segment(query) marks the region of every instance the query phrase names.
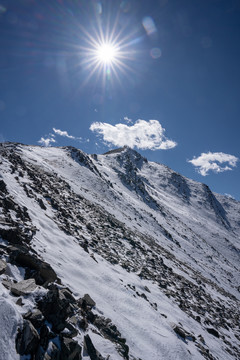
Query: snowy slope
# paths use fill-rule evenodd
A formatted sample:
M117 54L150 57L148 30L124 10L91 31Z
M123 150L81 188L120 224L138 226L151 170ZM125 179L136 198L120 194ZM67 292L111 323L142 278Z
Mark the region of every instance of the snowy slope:
M213 193L206 185L195 182L180 175L163 165L150 162L132 149L124 148L102 155L88 155L73 147L57 148L45 148L15 144L3 144L1 148L1 178L6 185L9 196L21 208L25 207L30 217L22 226L36 229L30 240L31 249L54 269L62 284L70 289L77 299L87 293L95 300L94 313L111 319L129 346L129 359L234 359L238 357L239 328L239 266L240 202ZM88 326L88 331L96 347L103 357L111 359L124 358L115 345ZM18 320L17 305L11 303L11 294L4 291L5 305L15 314L9 328L14 326ZM7 214L3 210L0 214L0 222L6 227L7 221L19 222L16 212L10 209ZM75 338L83 346L83 332ZM7 240L2 235L4 248ZM19 358L16 353L12 358ZM0 343L3 350L5 345Z

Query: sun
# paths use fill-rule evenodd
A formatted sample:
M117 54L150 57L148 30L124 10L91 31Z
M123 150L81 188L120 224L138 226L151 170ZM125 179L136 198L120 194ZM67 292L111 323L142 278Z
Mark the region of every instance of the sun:
M99 44L96 49L96 58L100 63L105 64L113 64L118 61L118 55L119 49L114 44L108 43L101 43L103 44Z
M130 72L134 73L134 68L130 65L135 57L134 47L133 45L137 43L138 39L134 39L135 32L128 31L124 28L118 31L118 23L116 18L112 26L108 24L104 26L98 21L96 28L94 26L91 32L87 31L86 29L79 25L82 33L82 43L79 47L79 55L81 59L80 65L83 73L85 74L85 78L81 85L83 86L88 83L91 79L95 78L97 84L100 79L103 86L115 83L116 79L121 85L123 76L127 76L129 78Z

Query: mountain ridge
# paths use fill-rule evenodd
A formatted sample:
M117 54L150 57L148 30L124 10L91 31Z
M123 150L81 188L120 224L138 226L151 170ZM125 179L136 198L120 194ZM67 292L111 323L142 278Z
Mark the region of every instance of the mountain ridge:
M84 297L84 292L89 293L97 306L89 306L87 313L80 303L81 315L85 322L86 330L76 325L73 345L87 349L87 334L104 357L111 359L125 358L134 359L175 359L178 352L188 359L216 359L220 358L233 359L238 356L237 343L239 335L237 330L239 295L239 253L240 203L214 193L207 187L184 177L163 165L150 162L130 148L101 155L88 155L80 150L71 147L55 148L45 148L15 144L5 144L0 147L1 157L1 207L0 230L2 257L9 267L21 267L25 264L25 275L15 269L18 275L16 280L33 279L57 300L62 286L67 286L74 299ZM106 335L110 328L105 320L100 320L106 330L97 327L97 315L110 319L119 332L117 339L124 337L123 343L110 340ZM66 330L55 327L54 332L64 348ZM37 305L47 321L49 314L43 305ZM1 289L11 305L13 301L10 294ZM47 273L51 280L48 284L40 278ZM88 318L90 309L96 317L92 323ZM89 359L82 352L78 351L78 358ZM21 246L25 246L27 254L23 256ZM34 269L32 259L35 255L37 264ZM199 334L205 338L204 343L197 338ZM52 340L46 336L45 341L52 345ZM146 336L148 328L156 329ZM38 351L45 349L38 342ZM6 272L0 278L6 282ZM37 306L34 299L30 307ZM21 254L14 257L17 250ZM53 280L56 288L51 288ZM18 247L13 252L12 246Z

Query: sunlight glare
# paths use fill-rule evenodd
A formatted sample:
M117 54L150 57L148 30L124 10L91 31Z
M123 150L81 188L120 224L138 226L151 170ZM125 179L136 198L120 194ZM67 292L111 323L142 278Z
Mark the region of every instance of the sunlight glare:
M130 66L130 62L135 58L134 44L136 43L136 39L133 39L136 31L128 32L123 27L117 32L118 18L114 22L111 27L107 22L107 26L102 26L101 22L98 22L96 27L90 34L84 27L80 26L81 31L84 35L84 41L86 45L82 46L79 46L79 53L82 59L81 64L82 69L85 71L86 75L83 85L85 85L89 80L95 76L97 81L101 78L103 88L112 84L116 80L120 83L122 75L127 76L136 71Z
M98 60L102 63L108 64L112 63L117 59L117 55L118 51L116 47L114 45L106 43L99 45L96 51L96 56Z

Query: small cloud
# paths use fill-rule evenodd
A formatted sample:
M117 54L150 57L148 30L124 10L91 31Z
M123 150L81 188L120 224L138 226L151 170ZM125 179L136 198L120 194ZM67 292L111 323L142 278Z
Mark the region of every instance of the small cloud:
M161 149L168 149L173 148L177 145L176 141L168 140L164 134L165 130L157 120L151 120L147 121L139 119L131 126L120 123L113 126L113 125L107 123L97 122L91 124L90 129L91 131L95 131L103 136L103 140L116 146L122 146L127 145L132 148L156 150Z
M52 142L53 143L55 143L57 142L55 139L57 135L63 137L65 137L72 140L83 142L87 142L86 138L85 140L80 137L76 137L71 135L69 135L67 131L64 131L59 129L53 128L53 132L55 133L50 133L44 137L40 137L42 138L37 142L43 146L50 146Z
M51 143L56 143L56 141L53 137L45 138L41 137L41 139L37 142L41 145L47 147L51 145Z
M131 119L126 116L124 117L124 121L126 121L128 123L133 123L132 119Z
M202 153L199 157L195 157L191 160L187 161L191 163L197 168L197 171L203 176L204 176L208 175L209 171L214 171L212 172L218 173L230 170L232 170L232 167L236 167L237 162L239 159L235 156L228 154L226 154L221 152L217 152L213 153L210 152L206 153ZM224 165L221 164L226 164Z
M69 135L67 131L63 131L59 129L53 128L54 133L58 135L72 139L76 139L77 138L71 135Z

